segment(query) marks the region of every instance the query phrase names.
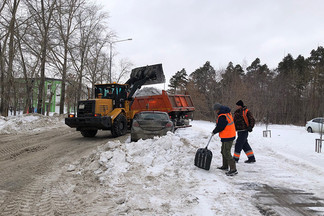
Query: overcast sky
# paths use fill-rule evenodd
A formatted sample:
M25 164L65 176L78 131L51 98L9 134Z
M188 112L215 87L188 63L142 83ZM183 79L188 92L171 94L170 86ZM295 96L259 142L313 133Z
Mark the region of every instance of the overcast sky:
M308 58L311 50L324 45L324 0L226 0L228 1L214 0L98 0L109 14L109 25L117 34L119 39L132 38L132 41L121 42L115 44L115 49L118 53L116 58L127 58L134 63L134 67L152 64L162 63L167 81L178 71L185 67L188 75L208 61L216 69L226 68L230 61L248 67L255 58L259 57L262 64L267 64L272 70L289 52L295 58L300 54Z

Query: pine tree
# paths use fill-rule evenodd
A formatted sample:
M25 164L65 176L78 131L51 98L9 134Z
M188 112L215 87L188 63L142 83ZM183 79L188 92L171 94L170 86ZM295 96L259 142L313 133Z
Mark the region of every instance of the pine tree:
M214 68L211 66L209 61L207 61L203 66L198 69L197 69L192 73L190 75L190 79L195 85L196 89L202 93L206 93L209 92L209 91L215 83L216 72Z
M169 91L169 92L173 94L180 93L184 93L186 88L186 86L188 82L187 74L185 69L183 68L182 70L177 72L174 76L172 76L169 82L171 83L167 86L171 88Z
M189 82L187 90L190 95L191 95L196 108L195 115L200 117L200 119L213 120L213 113L212 106L215 102L215 98L218 96L216 90L218 86L216 80L216 73L215 69L211 66L208 60L203 66L195 70L194 72L190 74L189 78Z
M272 73L266 64L262 65L260 59L256 58L251 64L251 65L246 68L247 72L243 82L247 85L247 93L244 98L244 100L251 110L253 110L254 117L258 120L262 121L267 122L269 121L268 110L270 102L270 91L269 86L271 82L272 78Z
M324 105L323 101L324 95L324 49L321 45L315 50L311 50L311 55L308 59L309 63L309 68L311 75L310 88L310 92L309 96L310 100L308 106L308 111L311 112L311 113L313 117L320 116L324 115Z
M225 71L222 75L222 79L220 82L221 89L220 87L221 92L219 92L222 98L222 103L230 107L235 107L236 100L237 101L243 99L244 101L244 95L246 95L246 87L243 82L244 72L243 68L238 63L235 67L232 62L229 62L229 63Z

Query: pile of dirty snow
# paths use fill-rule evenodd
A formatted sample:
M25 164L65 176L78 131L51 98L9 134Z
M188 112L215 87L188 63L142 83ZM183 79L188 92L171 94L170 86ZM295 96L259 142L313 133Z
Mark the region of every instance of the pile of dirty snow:
M64 117L62 116L46 116L38 114L24 114L22 115L14 116L10 116L6 117L0 116L0 134L16 134L28 132L36 132L40 131L45 128L55 128L64 125Z
M162 90L157 89L153 87L147 87L143 88L137 91L136 92L134 96L136 97L143 96L159 95L163 94L162 93Z

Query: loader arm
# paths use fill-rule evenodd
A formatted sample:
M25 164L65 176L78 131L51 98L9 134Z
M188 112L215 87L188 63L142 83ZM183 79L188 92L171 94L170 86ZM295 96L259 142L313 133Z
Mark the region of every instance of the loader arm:
M128 100L132 100L132 96L133 96L137 89L139 89L144 85L157 84L166 82L165 81L165 77L163 71L162 64L155 64L157 65L152 65L141 67L136 68L132 70L130 77L130 79L124 84L128 84L130 86L129 90L129 94L127 98Z

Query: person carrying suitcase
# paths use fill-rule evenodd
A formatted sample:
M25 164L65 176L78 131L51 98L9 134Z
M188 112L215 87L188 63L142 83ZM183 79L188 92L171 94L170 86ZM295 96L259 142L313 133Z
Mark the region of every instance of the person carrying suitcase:
M231 112L230 108L222 105L218 103L215 103L213 107L214 110L217 116L216 121L216 126L212 133L214 136L217 132L218 133L222 143L221 149L222 159L223 162L221 167L216 167L219 169L223 170L227 170L226 175L231 176L238 174L238 172L236 168L236 164L231 153L231 149L233 144L233 142L236 137L236 132L233 118ZM229 172L228 168L230 168Z

